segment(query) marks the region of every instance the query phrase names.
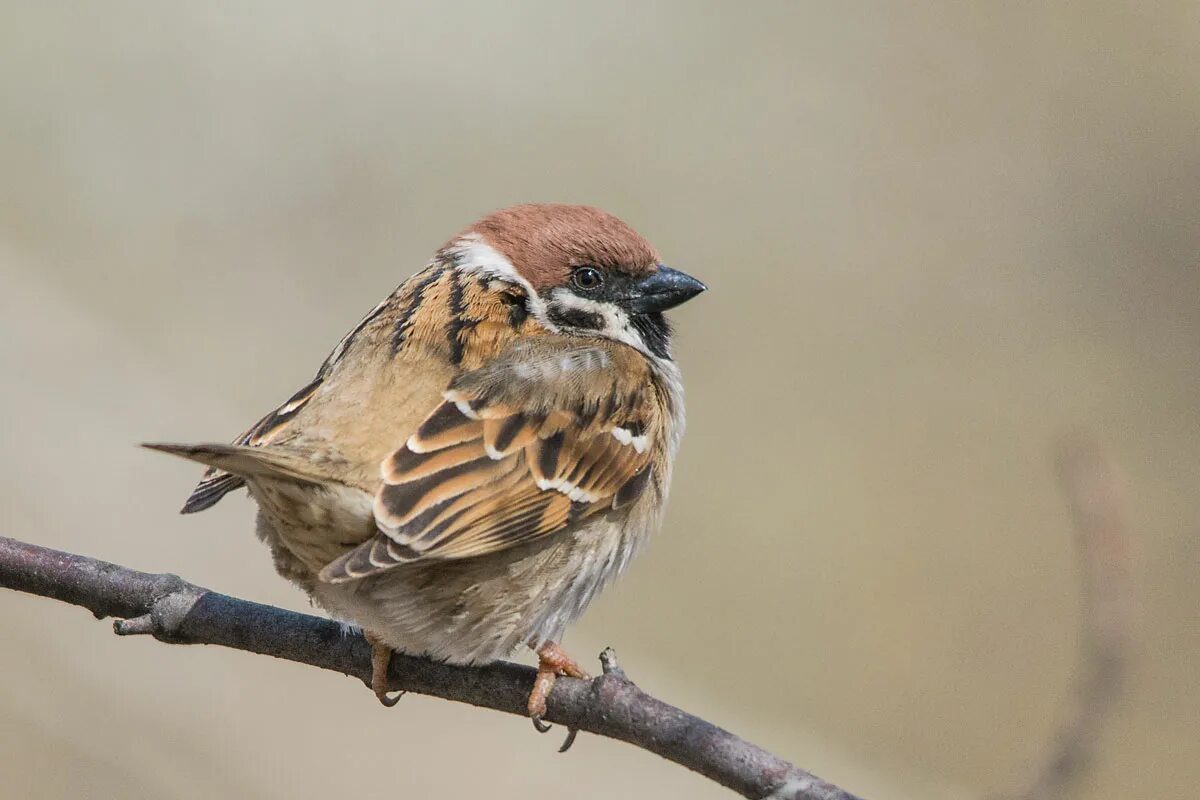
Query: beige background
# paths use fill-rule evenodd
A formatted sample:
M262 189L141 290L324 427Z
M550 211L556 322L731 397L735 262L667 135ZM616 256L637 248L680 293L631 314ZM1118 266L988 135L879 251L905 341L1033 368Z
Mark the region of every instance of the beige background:
M197 517L175 516L197 470L132 446L137 441L228 439L305 382L338 337L453 232L488 209L523 200L590 201L622 215L713 291L675 314L691 412L666 529L619 587L602 598L566 643L588 657L610 642L646 687L873 798L970 797L1011 785L1039 758L1069 695L1077 641L1078 583L1068 522L1049 467L1048 444L1067 426L1094 428L1123 463L1138 527L1136 673L1079 797L1191 798L1200 775L1199 583L1200 465L1200 145L1200 7L1195 3L694 3L343 4L23 3L0 1L0 533L185 577L232 594L304 609L251 534L252 507L240 495ZM219 797L726 797L700 778L629 747L584 736L565 758L521 720L411 695L388 713L355 681L243 653L117 639L80 609L0 592L0 797Z

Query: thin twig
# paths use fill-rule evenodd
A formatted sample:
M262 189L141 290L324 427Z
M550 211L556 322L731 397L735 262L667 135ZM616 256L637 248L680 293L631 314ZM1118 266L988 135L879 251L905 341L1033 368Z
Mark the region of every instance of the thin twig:
M0 585L82 606L100 617L118 617L113 629L120 635L149 634L162 641L177 644L213 644L286 659L356 677L369 685L371 648L361 636L348 636L336 622L223 595L188 583L177 576L142 573L117 565L0 537ZM855 796L707 722L644 693L615 666L615 655L605 650L605 673L590 682L560 677L549 700L547 720L578 730L628 742L696 771L746 797L785 800L857 800ZM535 670L506 662L483 667L458 667L398 654L391 657L390 689L416 692L524 716Z
M1127 514L1116 467L1093 438L1080 432L1064 437L1056 451L1056 470L1073 518L1083 586L1082 623L1082 648L1074 702L1043 762L1024 789L1010 796L1015 800L1057 800L1086 770L1105 720L1119 696L1127 666L1129 646L1129 622L1133 603L1129 583L1131 541L1126 518Z

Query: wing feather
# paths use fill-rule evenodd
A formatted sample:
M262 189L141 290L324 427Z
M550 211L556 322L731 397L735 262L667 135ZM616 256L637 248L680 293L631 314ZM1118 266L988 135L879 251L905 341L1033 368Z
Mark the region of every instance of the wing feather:
M377 536L326 566L320 578L332 582L351 580L416 560L473 558L534 541L562 530L574 521L634 503L652 482L654 446L662 438L660 401L643 357L630 349L568 340L517 345L485 367L459 375L407 442L385 458L381 466L383 484L376 497Z
M429 510L446 501L464 494L504 476L516 468L518 459L513 457L497 461L484 456L440 471L414 481L392 484L386 482L376 497L375 514L379 525L397 529Z
M417 480L433 474L469 462L476 461L487 455L482 442L477 440L465 442L428 453L415 452L406 446L395 451L384 460L381 472L384 480L390 484L398 484Z

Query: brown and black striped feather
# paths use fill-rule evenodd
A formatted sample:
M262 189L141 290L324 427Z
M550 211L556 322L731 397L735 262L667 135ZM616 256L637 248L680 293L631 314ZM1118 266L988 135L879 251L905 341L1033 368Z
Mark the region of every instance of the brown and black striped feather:
M325 567L320 578L332 582L349 580L420 559L448 560L481 556L549 536L586 517L630 504L645 490L653 471L651 442L662 435L661 408L640 354L621 345L555 337L541 337L535 342L519 341L489 364L456 377L445 394L445 401L432 410L406 443L383 459L383 484L376 496L375 513L379 535ZM646 440L639 448L630 440L635 431ZM621 428L625 443L613 434Z
M497 353L512 337L536 332L540 327L525 314L514 314L514 309L524 307L524 298L511 290L501 293L457 273L447 259L435 259L429 266L406 281L348 332L324 361L314 379L232 441L232 445L259 446L274 442L285 436L312 399L326 385L332 372L360 342L360 334L369 327L385 325L392 358L435 358L473 369ZM182 508L182 513L193 513L212 507L226 494L246 485L242 478L212 467L206 471Z

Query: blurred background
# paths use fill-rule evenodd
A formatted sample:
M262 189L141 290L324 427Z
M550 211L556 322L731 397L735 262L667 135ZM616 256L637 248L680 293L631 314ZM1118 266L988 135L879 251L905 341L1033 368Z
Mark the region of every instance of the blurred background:
M1079 640L1079 568L1048 453L1057 434L1080 424L1097 432L1124 469L1136 529L1136 669L1077 797L1187 798L1200 780L1200 583L1200 268L1200 7L1193 2L911 3L866 2L348 3L25 3L0 1L0 510L3 534L185 578L228 593L303 610L307 601L279 577L252 532L253 506L239 494L198 517L176 515L199 471L133 445L141 440L228 440L307 381L336 340L453 233L492 208L529 200L595 203L623 217L713 291L675 314L690 415L665 531L565 642L582 659L611 643L642 686L870 798L966 798L1024 783L1070 701ZM522 797L729 796L701 778L631 747L584 735L567 757L523 720L413 695L386 712L358 681L235 651L117 638L81 609L5 591L0 597L0 797Z

